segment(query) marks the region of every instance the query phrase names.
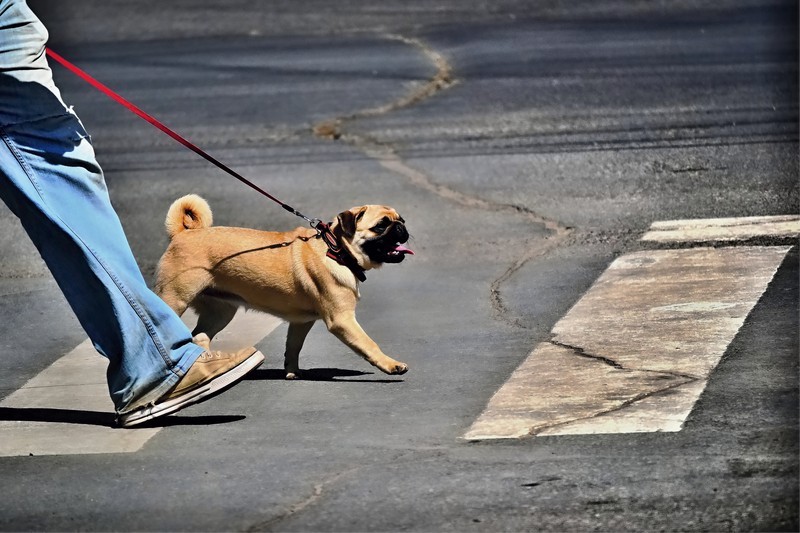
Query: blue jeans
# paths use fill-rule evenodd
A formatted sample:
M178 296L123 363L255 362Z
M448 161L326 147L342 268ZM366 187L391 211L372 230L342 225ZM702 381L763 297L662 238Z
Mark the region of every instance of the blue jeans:
M119 414L155 400L175 385L202 352L202 348L192 343L189 330L172 310L149 289L139 269L109 198L102 171L96 160L91 141L76 114L64 104L54 83L44 52L48 32L23 0L0 0L0 197L21 221L97 350L109 360L107 376L110 394Z

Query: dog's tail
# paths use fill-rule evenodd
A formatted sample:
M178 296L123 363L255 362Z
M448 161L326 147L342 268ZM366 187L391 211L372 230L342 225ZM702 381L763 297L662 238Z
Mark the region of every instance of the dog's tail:
M212 225L213 221L212 213L208 203L198 195L190 194L178 199L172 203L168 211L165 222L166 230L171 240L176 235L181 232L188 229L199 229L208 227Z

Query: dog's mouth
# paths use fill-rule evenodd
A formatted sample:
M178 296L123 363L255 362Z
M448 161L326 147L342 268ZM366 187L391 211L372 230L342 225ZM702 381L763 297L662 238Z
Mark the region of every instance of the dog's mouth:
M414 255L414 251L400 243L395 243L394 248L387 252L387 257L396 258L398 262L402 261L406 255Z
M399 263L403 261L406 255L414 255L413 251L405 245L409 237L407 232L402 224L398 224L387 230L384 234L379 237L369 240L361 246L373 262L388 263Z
M377 239L366 242L363 246L364 250L373 262L390 263L399 263L403 261L406 255L414 255L414 252L403 244L398 242L394 243Z

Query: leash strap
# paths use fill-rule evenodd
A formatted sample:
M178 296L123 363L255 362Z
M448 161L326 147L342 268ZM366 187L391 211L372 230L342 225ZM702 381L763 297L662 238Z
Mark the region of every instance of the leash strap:
M146 121L179 143L246 185L278 204L287 211L307 221L317 232L317 237L321 237L328 247L327 256L335 260L340 264L349 268L360 281L366 281L364 271L352 256L346 253L331 230L329 225L318 219L309 218L291 206L281 201L180 135L87 73L49 48L45 48L48 56L92 86L133 113Z
M317 219L312 219L304 215L289 205L275 197L189 141L109 88L75 65L47 47L46 53L51 58L107 96L152 125L173 139L227 173L266 197L274 201L287 211L309 222L314 228L319 230L317 226L321 221Z

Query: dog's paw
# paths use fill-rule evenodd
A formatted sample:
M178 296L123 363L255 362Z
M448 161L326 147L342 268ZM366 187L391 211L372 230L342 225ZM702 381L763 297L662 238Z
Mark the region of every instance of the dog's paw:
M290 371L287 371L285 377L286 380L294 380L299 379L299 371L294 372Z
M381 368L385 373L393 375L398 375L405 374L408 370L408 365L404 363L397 362L397 363L391 365L386 369Z

